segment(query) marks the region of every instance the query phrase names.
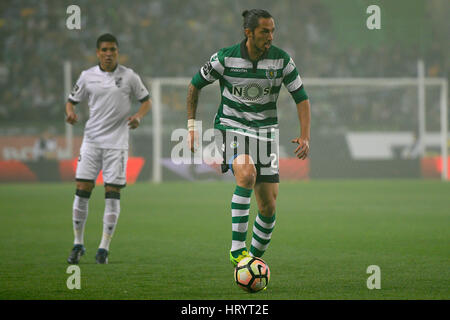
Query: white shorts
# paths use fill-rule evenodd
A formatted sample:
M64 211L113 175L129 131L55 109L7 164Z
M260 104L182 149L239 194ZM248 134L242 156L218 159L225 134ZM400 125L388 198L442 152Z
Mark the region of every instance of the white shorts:
M100 171L103 170L103 180L106 187L108 185L121 188L126 187L126 168L128 157L128 150L124 149L105 149L86 144L83 144L80 150L76 172L76 181L84 181L95 182Z

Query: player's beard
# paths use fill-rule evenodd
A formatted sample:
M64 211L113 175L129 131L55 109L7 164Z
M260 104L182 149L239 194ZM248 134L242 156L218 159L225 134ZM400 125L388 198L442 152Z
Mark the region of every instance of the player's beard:
M269 46L266 47L267 42L264 42L261 47L259 47L255 44L254 48L255 48L258 53L259 56L263 56L270 48L271 45L269 41Z
M255 40L254 44L254 48L255 50L258 54L260 56L264 55L270 48L271 45L271 41L263 41L260 48L257 44ZM266 47L267 43L269 45Z

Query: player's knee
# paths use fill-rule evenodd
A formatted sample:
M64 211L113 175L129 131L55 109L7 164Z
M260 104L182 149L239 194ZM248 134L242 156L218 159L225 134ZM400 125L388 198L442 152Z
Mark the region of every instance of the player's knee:
M276 198L274 197L270 198L263 201L259 204L259 210L262 215L267 217L271 217L275 214L276 208Z
M119 199L120 197L120 189L121 191L120 187L113 186L109 185L106 185L105 188L105 193L115 193L119 194Z
M256 176L257 174L254 165L250 164L247 164L243 165L238 165L238 170L235 170L237 183L242 186L249 189L253 189L254 186L256 181Z
M260 209L260 213L264 216L268 217L272 217L275 214L276 208L275 202L268 202L264 204L263 204Z
M94 187L94 183L86 181L77 181L76 184L76 189L91 193Z

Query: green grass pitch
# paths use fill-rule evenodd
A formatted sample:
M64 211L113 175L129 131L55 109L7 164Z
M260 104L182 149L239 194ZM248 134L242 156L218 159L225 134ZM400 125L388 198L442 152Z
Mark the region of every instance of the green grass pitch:
M104 197L103 187L96 187L91 198L85 237L86 253L79 265L81 272L81 290L69 290L66 285L68 265L66 261L73 242L71 212L75 184L0 184L0 299L287 299L450 299L450 184L437 181L411 180L335 180L330 181L282 182L277 203L277 222L269 248L264 257L271 269L271 280L266 291L249 294L238 288L233 279L233 268L229 261L229 248L231 240L231 222L230 203L235 184L222 182L149 184L140 183L126 187L122 193L120 218L112 243L108 265L96 265L94 256L101 237ZM378 265L381 271L381 289L368 290L366 269L371 265ZM249 243L257 205L253 195L247 243Z

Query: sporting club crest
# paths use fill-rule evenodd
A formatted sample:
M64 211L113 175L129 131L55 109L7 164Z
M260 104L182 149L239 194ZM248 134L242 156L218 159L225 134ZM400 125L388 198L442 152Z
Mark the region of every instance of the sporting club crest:
M277 69L276 71L275 67L271 66L269 67L268 67L266 71L266 75L267 79L271 80L275 79L275 78L277 74Z
M122 81L122 77L118 77L120 78L115 78L115 85L119 88L121 87Z

